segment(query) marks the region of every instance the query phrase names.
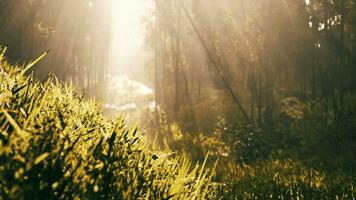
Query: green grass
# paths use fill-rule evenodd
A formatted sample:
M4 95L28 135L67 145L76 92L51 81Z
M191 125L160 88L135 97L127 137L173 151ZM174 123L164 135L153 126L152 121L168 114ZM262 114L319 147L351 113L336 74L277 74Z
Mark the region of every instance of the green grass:
M5 50L1 50L0 59L0 199L139 199L285 199L333 199L354 200L356 195L355 178L327 173L306 167L302 163L290 161L257 161L247 165L239 165L228 158L222 158L216 169L215 183L211 183L213 172L206 167L209 163L206 158L201 165L194 165L186 158L151 148L141 140L142 135L138 129L128 127L122 118L114 121L104 118L95 102L86 100L70 85L62 84L52 75L43 83L38 82L32 75L26 75L31 68L47 54L24 67L10 65L4 58ZM191 152L201 149L209 150L216 157L227 144L221 143L215 138L187 142L187 138L178 128L173 126L177 142ZM202 150L201 156L207 152Z
M245 165L241 166L235 165L231 165L227 168L229 175L224 176L225 188L222 188L221 196L225 199L244 199L248 200L257 199L265 200L270 199L276 199L281 200L285 199L302 200L327 200L331 199L338 200L355 200L356 195L355 180L349 177L347 178L343 176L335 174L331 175L317 170L305 167L300 163L289 160L283 161L270 161L254 163L253 165Z
M0 56L0 199L204 199L209 189L209 183L213 173L205 168L205 162L200 166L191 164L189 160L182 157L173 157L166 153L151 149L141 141L142 134L137 129L127 127L123 119L111 121L104 118L95 102L85 100L72 86L59 83L56 78L52 76L44 83L40 83L31 76L25 75L32 66L42 59L45 55L24 67L10 65L4 58L4 49Z
M268 156L260 155L269 149L263 146L268 142L280 142L276 139L284 139L276 133L273 139L270 139L271 135L267 135L261 132L255 131L249 127L237 129L228 128L224 128L229 126L222 123L221 128L217 128L215 133L211 135L203 136L199 134L194 134L184 133L176 124L166 128L171 134L161 135L163 145L167 144L170 147L187 154L193 159L197 160L209 151L212 159L219 158L220 161L216 168L213 187L212 192L208 194L212 199L243 200L265 200L269 199L288 200L355 200L356 194L356 180L355 175L342 170L342 166L338 165L332 168L323 167L319 164L321 159L322 155L329 154L327 165L331 166L339 159L343 159L344 167L348 161L352 167L353 159L347 155L339 158L333 154L329 152L316 151L317 146L313 147L314 151L310 151L313 155L304 154L304 161L302 158L303 154L301 152L299 157L295 156L291 153L294 149L284 149L284 155L276 151ZM336 151L340 151L340 145L346 145L340 139L333 142L335 144L342 143L337 145L330 145L329 149ZM322 139L323 143L329 141L333 138L331 133ZM329 131L335 134L339 134L339 138L343 138L340 133L334 129ZM304 135L308 134L308 127L303 124L304 128L299 131L307 131ZM319 158L312 163L309 160L310 157ZM300 147L300 150L306 150L306 147ZM313 144L321 146L319 142ZM352 147L348 150L352 152ZM288 131L282 133L288 134ZM313 122L311 119L309 123Z

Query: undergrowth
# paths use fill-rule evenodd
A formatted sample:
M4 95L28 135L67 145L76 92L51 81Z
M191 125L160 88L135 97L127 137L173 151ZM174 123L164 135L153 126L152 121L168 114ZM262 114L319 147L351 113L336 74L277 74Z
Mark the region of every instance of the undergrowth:
M214 160L221 159L215 170L208 170L207 165L214 169L214 163L208 162L206 157L201 166L193 164L187 159L150 147L141 140L142 135L137 128L128 128L122 118L115 121L104 118L95 102L86 100L72 86L61 83L52 75L43 84L27 73L45 54L38 59L24 67L10 65L4 58L5 48L0 55L0 199L136 199L269 199L355 199L356 190L354 187L355 179L349 176L344 176L306 167L303 163L290 160L282 161L273 158L259 159L243 164L251 160L241 159L256 153L249 153L264 144L250 138L255 137L250 130L241 129L233 133L233 142L239 144L234 146L224 140L219 131L211 137L193 136L188 137L175 125L165 129L166 134L170 131L173 138L166 138L168 147L183 148L182 152L195 155L204 155L209 151ZM223 126L224 131L230 130Z
M213 173L202 166L191 164L188 159L181 157L173 157L169 154L151 149L141 141L141 135L137 129L127 127L122 119L111 121L104 118L94 101L86 101L72 86L59 83L57 79L52 76L42 84L26 73L31 67L43 58L45 54L25 67L11 66L4 58L4 49L0 56L0 182L0 199L204 199L209 189L209 183Z
M355 200L356 195L355 180L350 177L346 177L339 174L328 174L319 170L305 167L299 162L288 160L282 161L278 160L271 161L257 162L251 165L247 165L225 164L225 170L229 170L229 174L223 171L218 173L224 173L223 181L225 185L219 188L220 194L217 196L221 196L224 199L265 200L269 199L284 200L286 199L297 200Z
M300 156L292 156L296 148L284 148L282 154L272 148L285 139L280 135L273 135L251 127L233 127L223 120L217 124L216 131L210 135L197 134L184 132L178 125L165 123L162 129L164 133L169 132L170 134L161 135L162 144L182 153L189 155L192 160L199 160L205 153L210 152L210 160L219 159L212 185L214 192L209 194L211 199L244 200L264 200L268 199L275 200L327 200L331 199L338 200L356 200L356 179L354 174L341 170L340 164L333 168L321 167L320 160L324 160L328 152L328 166L333 166L337 160L344 160L345 164L349 157L349 163L352 167L353 160L350 155L354 149L349 148L349 153L345 155L337 154L339 157L335 156L336 152L340 151L342 144L347 147L348 144L339 139L344 137L341 133L331 129L329 134L323 137L323 142L328 144L331 139L324 138L332 133L340 133L337 140L333 141L334 144L340 142L339 146L334 145L330 145L329 149L334 151L334 155L330 152L315 151L311 151L312 154L304 154L300 153ZM309 131L308 126L300 127L300 135L314 134ZM326 145L321 142L313 142L313 149ZM302 146L297 149L300 151L308 149L307 147ZM284 131L284 137L287 138L290 132ZM317 158L314 162L310 162L311 157Z

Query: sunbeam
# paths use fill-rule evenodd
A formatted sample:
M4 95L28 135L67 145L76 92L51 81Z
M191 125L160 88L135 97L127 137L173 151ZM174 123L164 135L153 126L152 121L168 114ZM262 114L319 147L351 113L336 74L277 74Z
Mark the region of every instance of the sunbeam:
M179 200L228 199L284 199L293 200L356 199L356 0L0 0L0 199L124 199L132 200L169 199Z
M112 49L113 57L113 61L114 71L118 71L126 73L130 73L130 70L133 66L133 59L136 63L140 58L136 55L141 55L144 51L144 46L145 28L143 23L143 19L147 10L153 5L153 0L112 0L113 2L112 10L113 20L113 51Z

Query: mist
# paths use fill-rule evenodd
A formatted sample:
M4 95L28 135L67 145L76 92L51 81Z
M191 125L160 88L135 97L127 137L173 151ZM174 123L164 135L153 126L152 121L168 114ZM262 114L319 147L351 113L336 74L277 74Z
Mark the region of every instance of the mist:
M212 199L354 199L356 192L354 188L356 175L356 36L356 0L346 0L126 0L0 0L0 199Z

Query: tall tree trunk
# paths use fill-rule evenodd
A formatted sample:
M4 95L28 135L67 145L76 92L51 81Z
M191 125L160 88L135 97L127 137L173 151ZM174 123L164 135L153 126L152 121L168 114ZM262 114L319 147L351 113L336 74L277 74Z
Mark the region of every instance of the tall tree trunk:
M155 124L155 130L160 131L159 113L158 106L160 103L160 88L159 83L160 85L159 78L159 64L160 56L159 52L160 34L161 36L160 30L160 26L159 22L160 18L159 2L155 2L155 8L156 13L155 18L155 31L156 29L155 36L155 75L154 73L155 81L155 115L154 117L155 121L154 126ZM159 131L158 134L160 134Z
M198 129L196 117L195 111L193 103L193 100L189 89L188 80L187 72L185 71L183 74L185 89L188 102L189 106L190 113L192 121L191 122L191 123L192 124L190 129L193 133L194 132L198 131Z
M178 8L176 22L176 29L175 34L172 38L172 42L174 45L173 40L174 37L175 41L175 47L174 51L171 52L175 54L174 56L175 58L174 69L175 89L175 101L174 114L175 120L177 120L177 116L180 108L180 83L179 79L180 75L180 68L181 60L180 62L181 57L180 46L181 18L181 10L179 6Z
M346 74L345 75L345 70L347 70L345 66L346 62L345 49L345 16L345 0L340 0L340 15L341 19L340 26L340 63L339 70L341 73L339 74L340 86L339 97L341 113L342 112L344 111L344 106L345 86L345 82L344 78Z

